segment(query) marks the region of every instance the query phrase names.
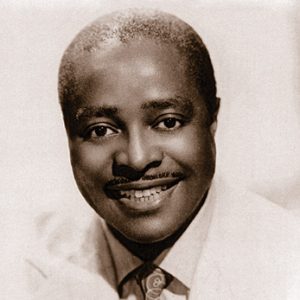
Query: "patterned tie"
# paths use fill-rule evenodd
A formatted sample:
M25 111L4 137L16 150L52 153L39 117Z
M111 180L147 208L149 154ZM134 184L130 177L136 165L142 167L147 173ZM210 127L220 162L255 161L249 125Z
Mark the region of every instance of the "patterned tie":
M146 263L140 272L138 277L138 281L143 291L145 298L145 300L160 300L161 298L161 294L164 288L166 288L171 281L172 280L172 276L171 275L166 273L162 270L156 266L152 264Z

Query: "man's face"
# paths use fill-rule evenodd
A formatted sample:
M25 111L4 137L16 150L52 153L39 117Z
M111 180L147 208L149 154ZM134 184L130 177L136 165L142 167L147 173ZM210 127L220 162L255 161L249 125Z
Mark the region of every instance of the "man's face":
M207 121L208 117L204 102L197 89L194 80L187 73L185 60L173 46L158 44L146 39L125 44L117 44L108 46L107 50L96 51L89 55L81 66L81 75L80 100L75 103L70 112L70 118L66 125L68 130L71 159L75 178L84 197L95 210L110 225L130 240L143 243L149 243L162 240L172 234L191 217L194 211L198 208L205 193L208 189L214 172L215 157L213 133Z

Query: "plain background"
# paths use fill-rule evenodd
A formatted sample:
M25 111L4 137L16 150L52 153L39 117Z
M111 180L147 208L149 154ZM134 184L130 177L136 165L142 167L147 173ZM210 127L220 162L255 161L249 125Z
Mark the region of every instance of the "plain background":
M299 95L300 89L299 50L299 8L291 1L215 1L143 1L92 0L78 1L28 1L0 1L0 114L1 141L0 152L1 182L0 229L5 265L0 271L9 283L15 281L16 273L10 277L6 270L13 269L16 261L10 254L22 254L30 244L32 221L43 212L58 209L75 215L80 218L81 209L89 209L80 196L72 176L68 153L68 147L57 96L57 75L59 63L64 50L77 32L100 15L115 9L126 7L155 7L175 14L193 26L203 39L209 49L214 66L218 85L218 94L222 99L217 135L217 168L236 184L245 186L300 216L300 112ZM8 284L2 293L4 297L15 287Z

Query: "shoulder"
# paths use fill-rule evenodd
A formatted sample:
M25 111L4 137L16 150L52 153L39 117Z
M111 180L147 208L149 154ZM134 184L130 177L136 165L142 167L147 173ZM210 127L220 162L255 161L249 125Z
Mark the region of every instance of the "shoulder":
M210 229L211 239L217 242L222 242L233 251L236 247L236 251L244 251L254 258L256 254L263 253L269 257L274 257L275 253L278 255L286 256L287 253L292 254L294 249L298 251L300 244L300 222L294 215L284 208L262 196L242 188L236 187L227 182L217 181L212 191L213 195L212 197L215 204L212 223Z
M207 299L218 299L221 294L229 296L221 299L286 299L287 294L299 283L300 251L300 225L298 220L286 210L264 197L227 183L219 179L213 184L209 200L214 201L213 215L202 257L199 262L198 271L195 280L202 293L207 293Z
M299 223L299 220L286 209L264 197L258 194L236 185L221 178L217 178L212 186L210 198L215 202L214 215L215 213L214 222L224 222L225 227L228 231L230 229L235 231L244 230L251 224L252 231L255 231L255 236L257 236L265 231L271 232L282 233L286 230L293 228ZM231 228L230 225L234 224L238 222L241 226L245 225L247 227ZM258 226L262 229L258 232L255 230Z
M113 299L115 295L114 291L105 275L111 270L108 247L103 233L102 220L92 212L81 212L81 216L75 215L63 215L59 212L48 212L38 216L34 223L35 232L29 249L23 263L24 278L26 282L28 293L33 297L29 299L99 299L107 292L109 296L106 299Z

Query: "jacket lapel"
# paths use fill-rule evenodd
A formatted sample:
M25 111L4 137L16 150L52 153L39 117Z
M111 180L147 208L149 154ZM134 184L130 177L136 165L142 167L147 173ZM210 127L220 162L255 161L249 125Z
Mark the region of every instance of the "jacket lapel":
M79 228L69 220L62 218L53 219L53 227L59 229L64 228L68 235L59 235L60 232L56 230L51 234L47 234L46 247L41 247L38 243L35 248L32 244L32 255L26 258L25 263L25 271L30 294L32 295L29 299L40 300L61 300L70 299L74 300L95 299L119 299L114 287L115 285L115 276L114 267L111 260L108 247L104 235L101 220L98 218L90 218L86 225ZM78 233L74 235L75 241L69 233L74 231Z
M202 255L199 261L190 295L190 299L194 300L198 299L213 300L221 299L225 300L240 299L247 300L258 299L265 300L300 299L299 293L295 298L288 298L291 285L295 286L296 276L294 270L296 265L299 265L299 255L300 251L299 238L299 225L287 211L266 199L251 193L218 186L218 190L214 191L215 208Z
M52 269L51 275L48 275L32 298L34 300L62 300L66 299L79 300L90 299L88 300L111 299L118 299L118 296L114 289L111 287L107 281L97 274L94 274L67 263L64 261L61 267L57 266L59 268Z

